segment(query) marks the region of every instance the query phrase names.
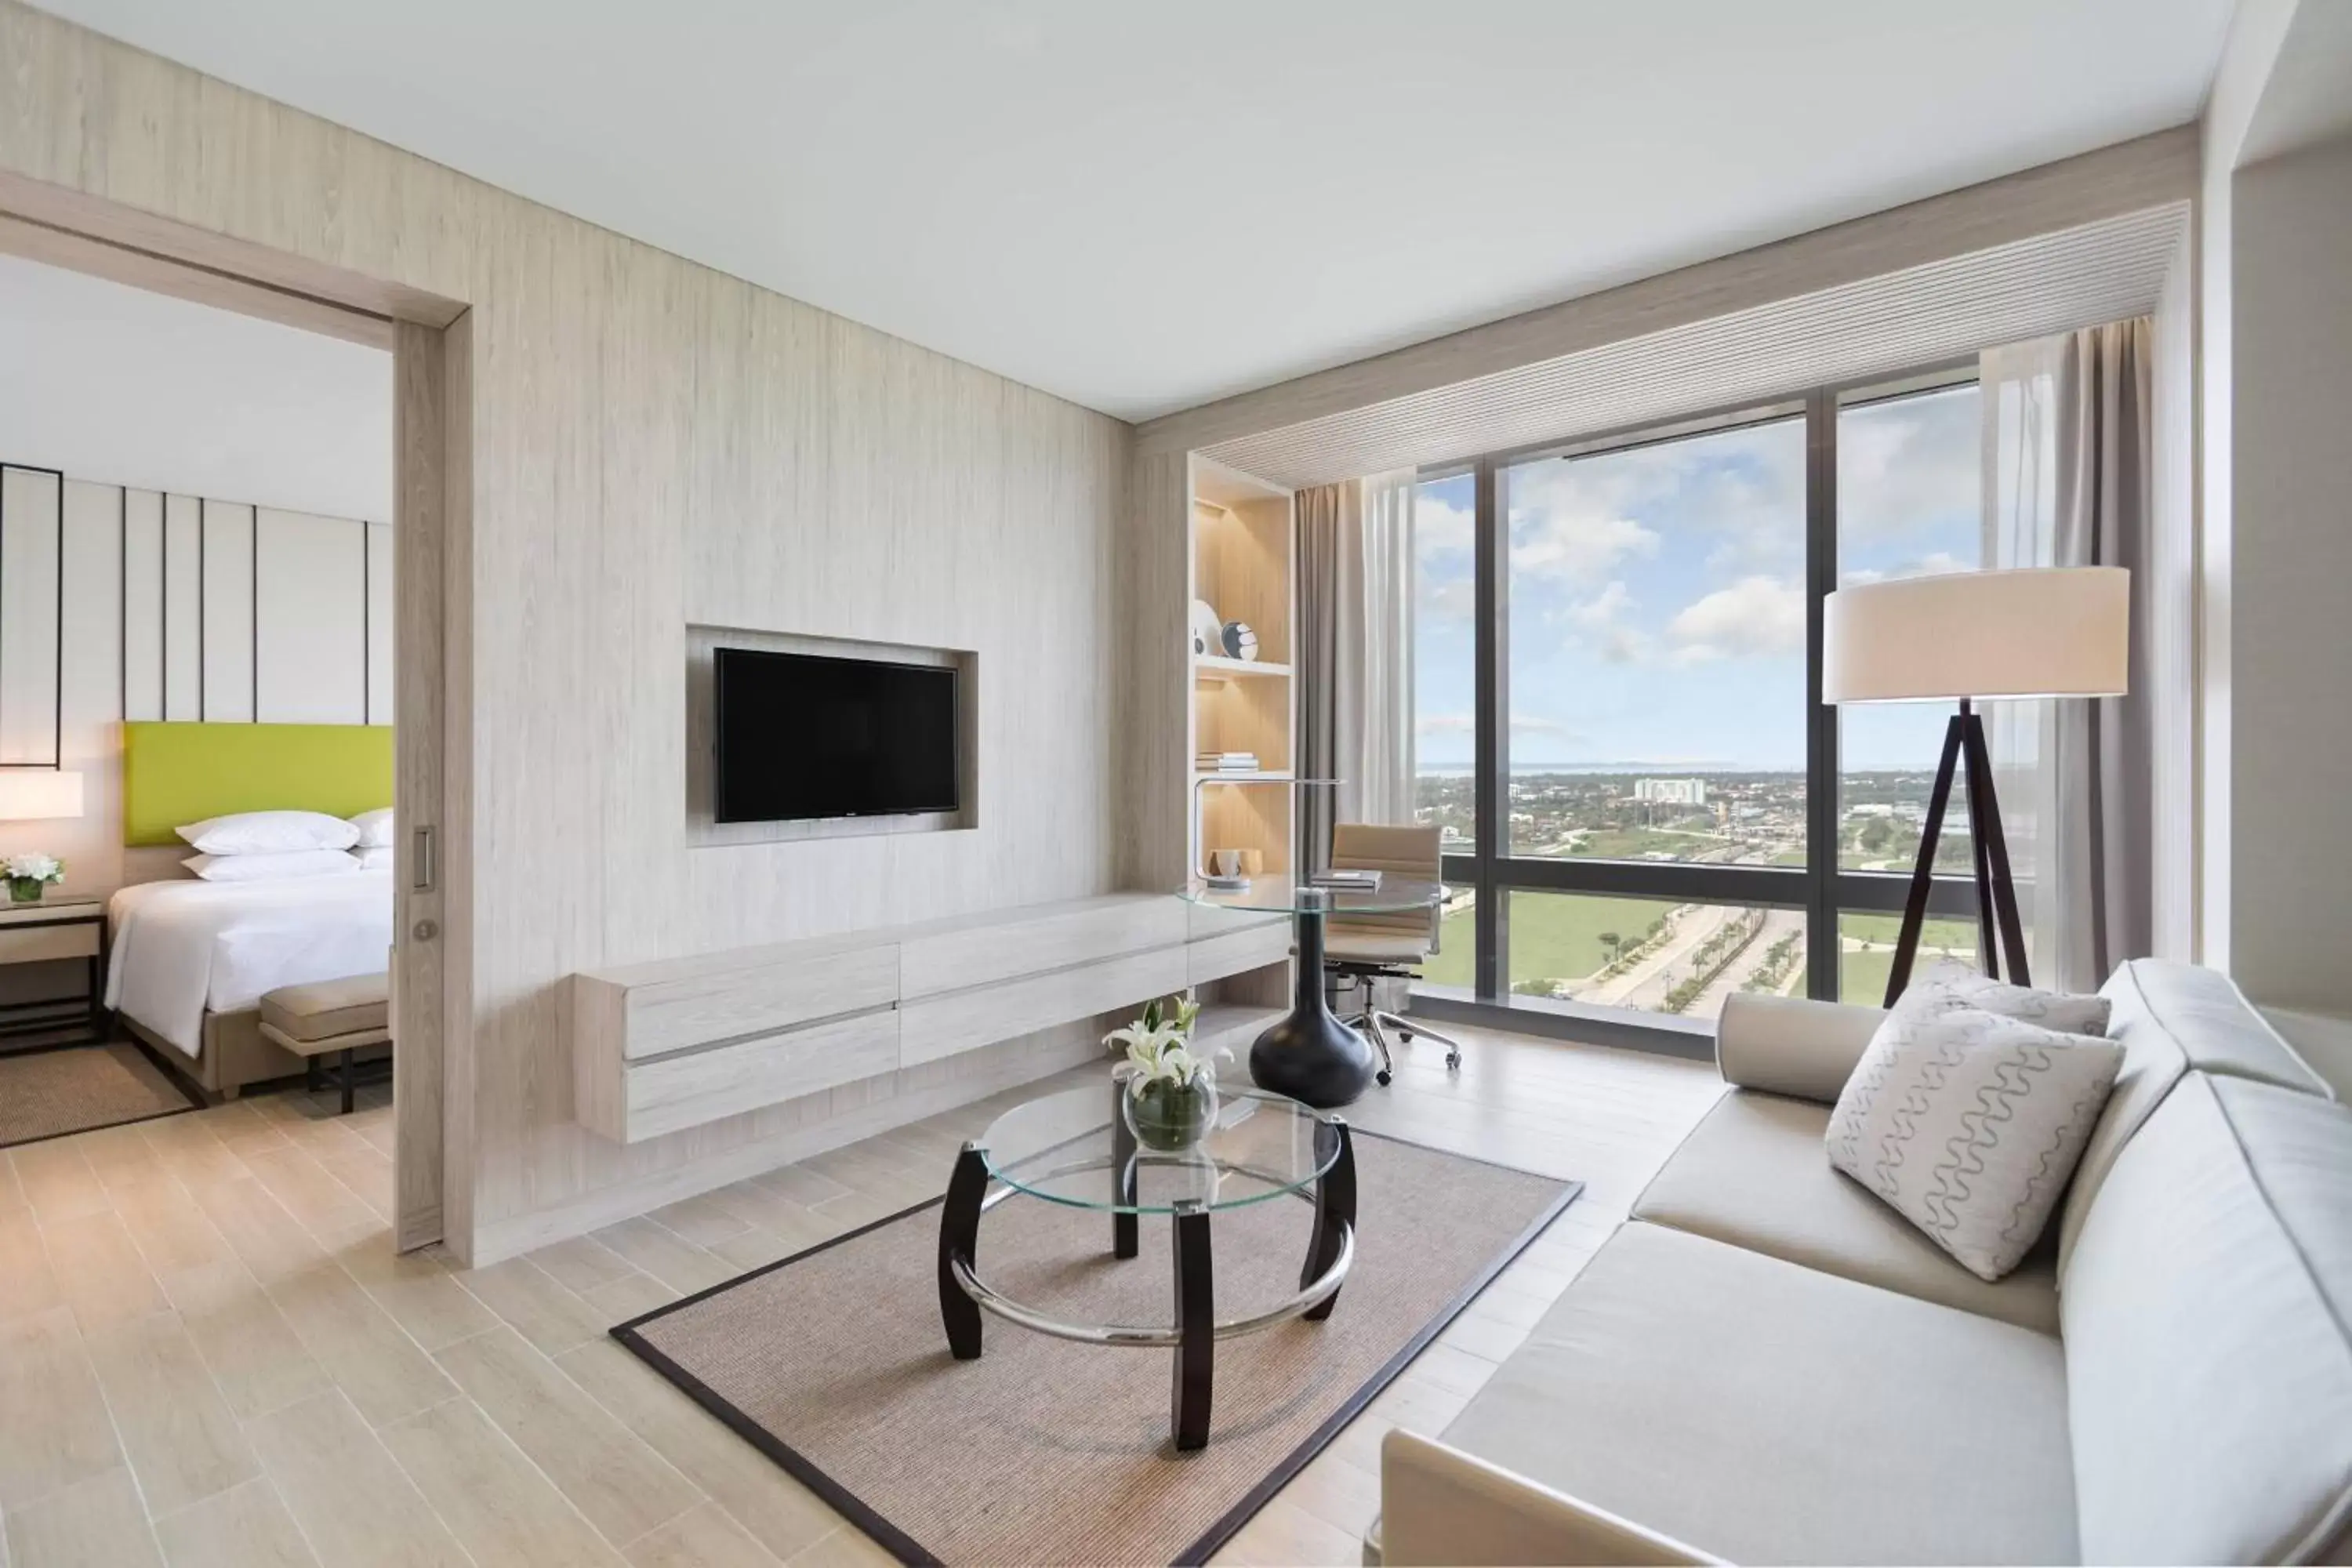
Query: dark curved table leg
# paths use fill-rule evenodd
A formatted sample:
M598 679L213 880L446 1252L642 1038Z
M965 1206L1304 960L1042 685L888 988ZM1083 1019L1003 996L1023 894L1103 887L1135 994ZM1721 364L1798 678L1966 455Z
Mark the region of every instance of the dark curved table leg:
M978 1359L982 1352L982 1310L955 1279L950 1263L959 1258L969 1267L975 1263L978 1226L989 1181L986 1163L978 1145L967 1143L959 1154L942 1208L938 1260L938 1285L941 1314L951 1353L958 1360Z
M1175 1448L1181 1450L1202 1449L1208 1441L1213 1382L1214 1310L1209 1211L1195 1200L1178 1205L1173 1222L1173 1277L1179 1344L1174 1352L1171 1396L1171 1424Z
M1302 1290L1329 1269L1339 1255L1342 1239L1356 1224L1357 1185L1350 1130L1344 1121L1335 1121L1331 1125L1339 1139L1339 1154L1332 1166L1317 1183L1314 1225L1307 1258L1299 1279ZM1336 1291L1304 1314L1306 1321L1319 1321L1328 1318L1339 1294Z
M1137 1201L1137 1180L1134 1162L1138 1151L1133 1132L1125 1114L1126 1082L1122 1076L1113 1075L1111 1121L1113 1152L1111 1170L1114 1203L1131 1205ZM1132 1209L1113 1211L1114 1257L1123 1259L1137 1258L1139 1250L1139 1220Z

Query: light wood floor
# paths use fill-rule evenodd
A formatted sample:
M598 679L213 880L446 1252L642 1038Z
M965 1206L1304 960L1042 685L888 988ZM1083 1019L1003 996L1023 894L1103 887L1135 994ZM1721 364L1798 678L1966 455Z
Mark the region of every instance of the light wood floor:
M467 1272L430 1253L395 1259L388 1245L392 1123L382 1090L349 1119L329 1116L326 1098L275 1094L171 1119L16 1148L0 1162L0 1567L319 1564L825 1564L884 1560L869 1541L605 1337L608 1325L939 1193L959 1141L994 1114L991 1105L943 1116L524 1257ZM1227 1547L1223 1560L1253 1563L1352 1563L1377 1504L1377 1445L1389 1427L1442 1429L1605 1238L1648 1176L1720 1091L1711 1066L1466 1030L1467 1062L1457 1079L1425 1043L1349 1114L1361 1126L1587 1182L1583 1198Z

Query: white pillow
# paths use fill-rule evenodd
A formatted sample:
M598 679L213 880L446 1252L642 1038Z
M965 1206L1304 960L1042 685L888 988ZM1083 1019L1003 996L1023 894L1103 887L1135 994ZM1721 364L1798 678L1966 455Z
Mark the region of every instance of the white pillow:
M358 832L356 847L360 848L385 847L393 845L394 829L393 808L385 807L360 813L348 820Z
M273 880L352 873L361 868L352 854L341 849L309 849L281 852L225 855L205 854L187 858L182 864L198 877L215 882Z
M2013 1269L2040 1237L2083 1152L2121 1068L2123 1047L2104 1038L2059 1032L1971 1006L1911 1005L1908 994L1877 1030L1836 1103L1825 1137L1829 1162L1886 1202L1977 1276L1993 1281Z
M362 869L391 868L394 865L395 850L391 845L376 846L362 846L350 850L349 855Z
M2112 1005L2105 996L2045 991L2007 984L1953 966L1935 972L1907 988L1897 1003L1897 1009L1939 1011L1973 1008L2034 1024L2064 1034L2103 1036L2107 1032Z
M347 849L358 841L360 830L350 822L322 813L296 810L270 810L225 815L175 829L179 836L196 849L209 855L236 855Z

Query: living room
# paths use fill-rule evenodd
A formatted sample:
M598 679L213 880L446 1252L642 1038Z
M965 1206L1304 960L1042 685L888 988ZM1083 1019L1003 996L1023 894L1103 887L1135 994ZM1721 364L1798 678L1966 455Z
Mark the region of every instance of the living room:
M2346 573L2352 13L2328 0L2071 0L1938 16L1827 0L1770 9L955 6L572 14L529 3L322 15L287 0L0 2L0 250L390 353L394 393L394 941L372 1016L393 1082L349 1114L299 1078L209 1086L185 1111L0 1149L0 1537L9 1568L70 1562L2335 1561L2352 1517L2350 977L2343 968ZM0 698L24 727L28 647L68 636L22 552L103 522L32 517L0 518ZM44 921L30 860L62 840L37 816L5 830Z

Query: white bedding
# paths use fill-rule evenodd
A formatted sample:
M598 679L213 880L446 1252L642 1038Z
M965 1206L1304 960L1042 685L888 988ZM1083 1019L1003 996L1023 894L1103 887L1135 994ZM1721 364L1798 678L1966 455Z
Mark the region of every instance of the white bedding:
M265 992L286 985L386 970L393 936L393 876L387 868L276 881L223 883L178 879L134 885L118 890L109 904L112 938L106 995L108 1005L193 1058L200 1053L203 1014L252 1008Z

